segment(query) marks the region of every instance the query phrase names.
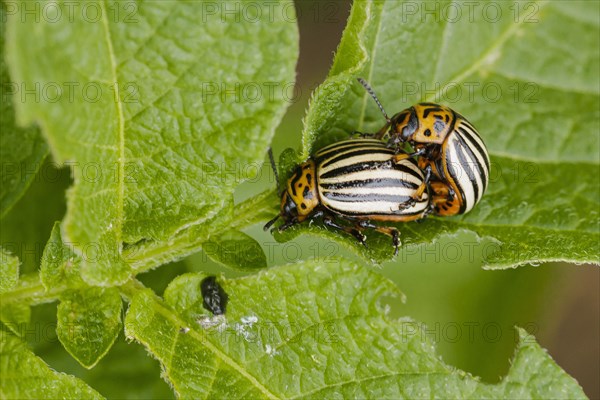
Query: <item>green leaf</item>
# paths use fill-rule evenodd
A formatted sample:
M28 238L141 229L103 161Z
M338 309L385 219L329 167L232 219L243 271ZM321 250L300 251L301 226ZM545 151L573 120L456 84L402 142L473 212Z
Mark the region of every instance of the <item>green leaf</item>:
M100 2L71 4L56 3L64 13L75 16L57 21L9 18L7 51L10 70L15 79L33 87L35 82L44 89L56 84L62 92L50 91L52 98L17 105L17 119L22 124L39 121L55 159L72 165L75 183L68 194L68 211L63 223L63 236L83 258L82 275L87 282L97 285L110 285L126 281L132 271L122 255L124 244L130 256L139 254L137 247L160 249L162 259L174 259L181 256L180 247L197 247L207 238L190 235L188 231L207 222L229 203L235 186L248 177L242 172L263 160L265 150L286 107L284 90L271 90L293 81L298 42L292 2L258 2L248 18L224 17L206 8L216 4L200 2L159 2L138 0L124 11L121 3ZM83 6L98 9L100 20L84 18ZM176 233L183 246L169 246Z
M58 320L57 331L58 338L68 352L86 368L92 368L109 350L117 337L121 327L121 316L122 302L118 290L114 288L88 288L83 290L68 291L61 295L61 302L58 307L57 316Z
M489 267L506 267L546 261L590 262L600 263L600 236L599 232L600 182L597 177L600 161L600 74L600 48L596 45L600 31L599 2L502 2L493 4L499 18L492 23L480 4L470 12L462 3L440 2L428 15L424 4L395 1L372 2L354 2L351 15L328 78L317 91L305 119L302 158L323 144L348 136L351 131L376 132L385 122L374 102L356 80L360 75L370 82L390 115L420 101L435 101L447 104L465 115L479 130L488 147L493 165L489 188L480 204L469 215L449 218L430 218L421 224L409 223L400 225L404 246L420 245L460 231L471 231L483 238L482 247L492 245L483 261ZM339 240L367 259L382 261L391 258L390 244L381 238L369 242L370 252L360 248L351 238L317 227L304 227L283 236L286 240L302 231ZM460 17L442 14L458 7L463 11Z
M72 376L53 371L44 361L34 355L20 339L2 329L0 333L0 363L2 367L2 373L0 377L0 397L8 399L28 399L51 398L74 399L103 399L101 395L80 380Z
M68 169L57 169L56 164L47 158L42 167L38 172L27 192L26 196L22 197L1 221L2 227L0 231L0 242L3 247L19 258L21 262L20 270L21 274L27 273L38 272L42 260L43 252L55 222L63 218L66 208L65 192L70 184L70 175Z
M167 289L164 302L147 290L139 292L133 299L126 317L126 334L145 345L163 364L166 377L180 397L225 398L329 398L338 396L352 398L586 398L582 390L522 329L512 368L501 383L494 385L484 384L468 374L445 365L440 359L418 323L404 319L392 320L379 304L382 296L402 296L393 283L371 270L344 262L321 265L315 261L270 269L249 277L220 281L229 298L227 314L213 318L201 305L200 283L204 274L185 274L174 280Z
M17 336L22 336L25 334L31 319L31 309L29 305L30 304L15 302L5 303L0 308L0 321Z
M57 290L61 291L57 315L58 322L56 331L58 338L68 352L83 366L88 369L94 367L112 346L117 337L121 327L121 320L120 315L122 307L121 299L117 289L105 289L86 285L81 278L80 273L81 258L74 253L62 240L58 221L54 226L49 240L44 250L40 274L41 282L47 290Z
M19 275L19 259L6 250L0 246L0 293L4 292L15 286L18 281Z
M2 172L0 176L0 218L4 216L23 195L33 180L42 164L48 152L47 146L40 133L39 129L34 126L21 128L16 126L14 104L25 101L26 97L25 90L28 89L16 81L12 81L5 60L5 43L6 6L5 2L0 2L0 85L1 89L0 104L0 160L2 160Z
M244 270L266 268L267 265L266 256L261 246L256 240L244 233L239 231L229 231L215 238L212 238L203 245L203 249L206 255L215 261L223 265L231 268Z
M31 318L31 310L30 305L39 304L53 300L53 297L46 297L38 274L26 274L20 276L15 286L3 293L0 293L0 321L10 329L16 336L22 336L25 334Z
M30 308L28 304L20 303L3 304L0 308L0 319L15 335L20 335L23 329L28 323L30 319ZM12 255L0 246L0 294L6 292L14 287L18 283L19 277L19 261L18 257Z
M80 276L80 265L81 261L80 257L75 254L70 247L65 245L62 240L60 230L60 223L56 222L53 228L49 239L44 249L40 271L40 276L42 283L47 290L57 287L77 287L86 286Z

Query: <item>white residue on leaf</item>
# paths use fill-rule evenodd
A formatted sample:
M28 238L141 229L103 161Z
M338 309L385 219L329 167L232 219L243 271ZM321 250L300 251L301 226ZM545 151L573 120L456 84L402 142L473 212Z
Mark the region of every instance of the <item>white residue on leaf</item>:
M246 329L247 325L238 323L237 322L234 326L234 328L236 332L239 336L241 336L247 341L249 340L250 336L250 331L249 333Z
M204 329L208 329L216 327L220 332L226 325L226 320L224 315L219 315L213 316L203 315L198 318L197 323Z
M253 325L258 322L258 317L253 315L245 316L240 318L240 323L235 323L234 328L237 334L241 336L247 341L251 341L252 338L255 338L255 334L249 331L249 329L252 329Z
M316 364L320 365L321 363L317 358L315 354L313 354L312 353L311 358Z
M250 316L245 316L241 318L241 323L250 327L252 327L254 323L258 322L258 317L252 315Z
M279 354L281 353L278 351L272 346L268 344L266 345L265 346L265 350L266 354L272 357Z

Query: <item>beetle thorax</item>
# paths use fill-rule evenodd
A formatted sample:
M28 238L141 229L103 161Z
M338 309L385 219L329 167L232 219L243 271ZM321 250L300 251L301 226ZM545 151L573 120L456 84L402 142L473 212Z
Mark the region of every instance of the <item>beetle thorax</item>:
M285 218L293 216L297 218L299 222L303 220L314 211L319 204L319 200L316 188L316 177L315 164L313 160L308 160L297 167L293 174L287 182L286 190L282 198L282 214Z
M455 116L452 110L444 106L432 103L420 103L395 115L392 119L394 125L392 129L392 134L397 134L401 142L405 142L429 144L442 144L453 128Z

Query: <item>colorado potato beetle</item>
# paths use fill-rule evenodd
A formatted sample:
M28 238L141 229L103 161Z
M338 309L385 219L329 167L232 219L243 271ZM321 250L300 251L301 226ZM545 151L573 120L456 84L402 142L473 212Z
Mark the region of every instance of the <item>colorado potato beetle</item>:
M485 144L472 124L460 114L448 107L433 103L419 103L400 112L389 118L374 92L367 82L359 78L360 82L375 101L386 119L386 124L373 137L380 140L389 134L388 146L399 151L395 158L396 162L401 162L407 157L418 156L418 164L425 174L425 179L430 188L435 215L448 216L467 213L480 201L487 187L489 179L490 163L489 157ZM414 148L414 153L399 152L406 142Z
M289 180L284 190L280 191L281 199L280 213L265 225L264 229L268 230L280 216L285 222L277 229L282 231L296 224L321 218L326 226L346 232L352 235L360 242L366 246L365 237L362 233L365 229L372 229L390 236L397 254L400 242L398 229L392 227L375 225L371 221L399 222L416 220L425 217L431 210L428 189L425 183L423 174L414 159L410 158L394 161L395 151L386 147L385 143L376 139L359 138L337 142L321 149L306 161L298 166ZM275 170L273 159L270 153L272 163Z

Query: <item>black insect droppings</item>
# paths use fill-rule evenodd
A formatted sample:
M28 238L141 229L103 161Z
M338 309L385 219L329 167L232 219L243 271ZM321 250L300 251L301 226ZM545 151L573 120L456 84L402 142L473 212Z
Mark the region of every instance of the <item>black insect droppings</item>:
M203 307L215 315L220 315L225 314L227 302L228 302L228 295L216 280L216 276L209 276L202 280L201 285L201 293L203 300Z

